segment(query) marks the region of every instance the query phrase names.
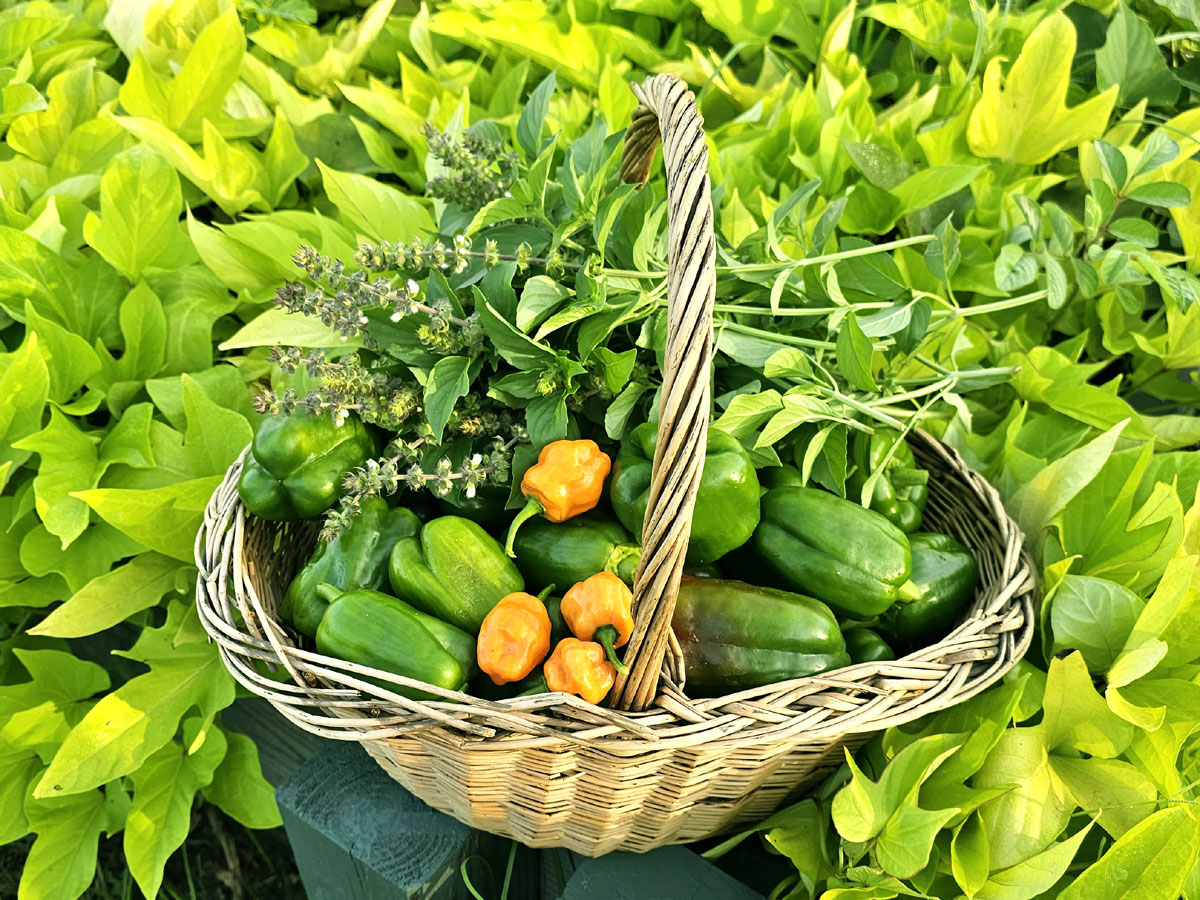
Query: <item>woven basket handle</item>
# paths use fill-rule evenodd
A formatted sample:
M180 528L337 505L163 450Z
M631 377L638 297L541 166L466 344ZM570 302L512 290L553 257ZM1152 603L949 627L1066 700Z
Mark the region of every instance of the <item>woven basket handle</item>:
M704 462L710 407L710 366L712 357L716 264L707 152L702 119L693 94L679 78L663 73L631 87L641 103L633 112L624 147L620 174L625 182L645 184L661 136L667 184L668 224L668 320L656 449L642 536L643 550L634 585L635 629L625 654L630 674L618 677L609 704L619 709L642 710L656 698L664 659L671 678L682 683L682 658L670 628Z

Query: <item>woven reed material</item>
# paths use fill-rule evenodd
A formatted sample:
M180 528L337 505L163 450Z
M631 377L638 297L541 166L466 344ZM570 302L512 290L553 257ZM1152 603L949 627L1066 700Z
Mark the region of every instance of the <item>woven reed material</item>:
M248 517L236 493L245 453L231 467L208 505L196 544L198 613L233 677L299 726L323 737L364 742L370 753L413 794L470 825L536 846L563 846L591 856L617 849L644 851L666 844L695 840L767 814L793 790L817 780L870 733L954 705L994 683L1021 658L1031 642L1037 584L1018 528L1006 514L997 493L951 449L919 430L909 438L918 463L930 472L926 527L955 536L971 549L980 563L981 586L959 626L941 641L896 661L876 662L700 700L686 697L670 632L645 651L650 680L665 656L665 673L650 709L627 713L556 693L492 702L319 654L277 619L278 600L315 545L315 523L284 525ZM657 623L674 599L670 566L682 562L682 549L668 549L660 562L639 572L639 623ZM648 512L646 521L660 529L664 546L675 547L672 529L690 517L689 503L662 487L652 506L674 503L673 512ZM647 172L654 142L643 128L643 151L626 157L634 176ZM415 701L366 679L420 689L438 699ZM704 429L689 432L697 445L683 453L703 453ZM692 302L689 315L711 315L703 302ZM630 678L625 693L635 699L643 689ZM659 75L640 96L649 99L662 81ZM655 460L656 471L674 464L674 457ZM692 343L711 355L710 337ZM675 179L667 148L668 181ZM678 211L669 205L674 230Z

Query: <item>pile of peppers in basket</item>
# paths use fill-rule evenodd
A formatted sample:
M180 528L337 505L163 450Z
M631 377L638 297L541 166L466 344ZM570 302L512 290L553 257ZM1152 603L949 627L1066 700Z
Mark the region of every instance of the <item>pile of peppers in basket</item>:
M497 699L554 690L601 703L626 665L621 656L635 628L633 587L658 435L654 423L637 426L610 455L589 439L548 443L519 482L525 506L511 509L506 492L490 488L455 503L443 500L435 517L426 504L401 505L405 495L364 500L360 513L329 543L320 543L277 604L281 620L323 654L400 677L396 680L359 677L411 699L447 699L426 686ZM921 531L929 479L898 434L877 430L851 442L845 497L804 484L799 469L787 466L757 470L737 439L710 428L685 567L671 625L683 653L687 692L695 696L715 695L889 659L937 641L955 625L978 587L979 567L970 550L950 535ZM248 513L282 521L318 518L338 500L346 474L375 457L381 441L353 416L342 426L300 415L268 419L256 436L238 488Z

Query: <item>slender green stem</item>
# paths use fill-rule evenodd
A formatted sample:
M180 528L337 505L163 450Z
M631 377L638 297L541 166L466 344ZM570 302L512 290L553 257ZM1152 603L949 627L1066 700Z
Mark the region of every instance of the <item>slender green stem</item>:
M903 424L889 415L868 404L862 402L849 395L844 394L836 389L817 384L818 393L844 403L854 409L872 418L896 428L902 428Z
M753 327L734 322L724 321L720 327L724 330L755 336L760 336L781 344L810 348L823 349L836 349L836 343L787 335Z
M715 304L714 311L739 314L787 317L816 317L833 314L846 309L842 306L794 308L784 308L774 311L768 306L757 306L730 303L726 304ZM869 309L885 309L893 305L888 301L853 304L851 308L856 310Z
M952 309L934 310L931 315L936 318L958 318L967 316L985 314L1019 307L1045 299L1048 295L1048 290L1040 290L1028 294L990 303Z
M889 405L893 403L900 402L925 396L931 393L935 393L948 387L956 382L958 378L952 377L947 377L935 382L931 383L924 386L901 394L889 395L883 398Z

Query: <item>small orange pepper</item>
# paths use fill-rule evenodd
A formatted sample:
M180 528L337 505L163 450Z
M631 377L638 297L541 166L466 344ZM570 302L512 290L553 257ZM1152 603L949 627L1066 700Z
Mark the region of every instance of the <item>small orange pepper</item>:
M509 530L505 550L510 557L515 556L513 544L517 531L523 522L535 515L541 514L551 522L559 523L592 509L598 504L605 480L611 469L611 460L593 440L555 440L541 449L537 463L526 470L521 483L521 491L528 499L527 504L515 518Z
M551 622L545 605L540 599L524 592L516 592L504 596L483 619L476 645L478 666L498 685L519 681L524 678L545 659L550 649Z
M616 670L606 658L604 648L598 643L583 641L573 638L564 638L557 646L543 668L547 688L551 691L559 691L578 695L590 703L597 704L605 697L615 682Z
M598 642L605 650L608 659L618 672L627 673L627 667L617 658L614 648L624 646L628 641L634 626L631 610L632 593L623 581L612 572L602 571L572 586L563 597L560 608L564 619L574 635L581 640Z

